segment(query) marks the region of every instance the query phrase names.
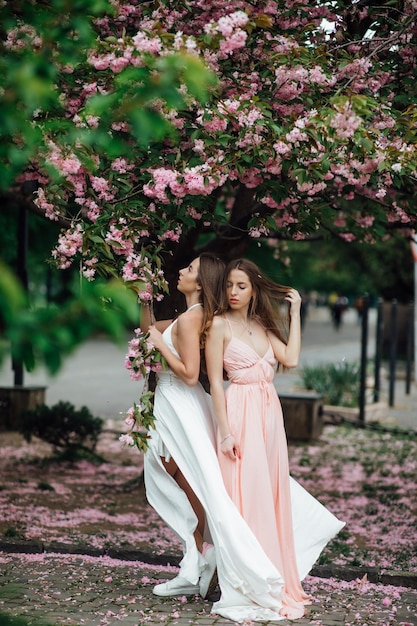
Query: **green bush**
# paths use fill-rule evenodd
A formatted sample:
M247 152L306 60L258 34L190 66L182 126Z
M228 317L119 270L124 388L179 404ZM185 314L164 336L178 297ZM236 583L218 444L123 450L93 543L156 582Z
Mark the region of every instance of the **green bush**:
M34 435L54 446L55 450L62 452L68 458L76 457L81 451L93 453L102 430L103 421L99 418L92 415L88 408L84 406L78 410L69 402L60 402L53 406L41 405L34 409L23 412L20 419L19 431L29 443Z
M315 366L306 366L301 370L300 375L303 384L306 389L312 390L322 395L325 404L335 405L349 407L357 407L358 403L360 387L360 369L359 364L344 361L336 364L322 364Z
M33 623L30 618L26 618L13 616L5 612L0 612L0 622L1 626L27 626L31 623ZM37 622L38 626L42 626L40 622Z

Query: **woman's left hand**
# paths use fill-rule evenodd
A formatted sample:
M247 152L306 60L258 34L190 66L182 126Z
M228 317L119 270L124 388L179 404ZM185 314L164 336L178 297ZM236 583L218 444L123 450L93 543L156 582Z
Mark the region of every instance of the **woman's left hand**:
M231 433L220 442L220 449L223 454L231 460L235 461L238 458L240 458L240 448L234 438Z
M301 308L302 299L298 291L297 290L292 288L290 290L285 297L285 299L290 305L290 309L292 315L295 312L299 312Z

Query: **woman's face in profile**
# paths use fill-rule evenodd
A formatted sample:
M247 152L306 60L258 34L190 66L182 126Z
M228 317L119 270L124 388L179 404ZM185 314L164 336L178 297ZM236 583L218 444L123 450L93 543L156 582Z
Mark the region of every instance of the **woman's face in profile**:
M180 292L184 294L193 292L196 288L200 262L198 257L187 266L179 271L179 278L177 284L177 288Z

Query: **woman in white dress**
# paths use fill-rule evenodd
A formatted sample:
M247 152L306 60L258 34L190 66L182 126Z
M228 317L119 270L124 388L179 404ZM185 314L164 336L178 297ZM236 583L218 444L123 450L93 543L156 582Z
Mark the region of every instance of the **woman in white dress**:
M172 580L154 587L154 594L162 596L172 596L199 593L204 597L208 594L215 571L215 558L213 545L203 540L209 537L206 529L204 509L175 460L176 456L166 442L167 436L164 432L165 427L170 435L187 428L187 421L191 416L196 422L197 428L210 446L214 446L215 434L207 395L198 381L200 370L200 354L218 302L225 264L217 257L207 254L203 254L179 272L177 288L186 298L187 310L174 320L161 320L150 326L149 310L145 308L141 322L142 330L149 330L151 341L164 357L170 369L159 374L155 397L156 428L150 432L149 446L145 458L145 484L148 501L182 540L184 553L179 575Z
M216 565L221 595L211 611L236 622L282 620L283 577L268 557L227 493L220 470L215 447L216 435L210 398L197 380L200 366L200 334L210 326L216 305L207 303L222 281L210 289L204 287L204 269L206 258L202 255L181 272L177 287L186 297L188 310L172 322L164 321L149 327L151 340L167 361L169 369L158 374L154 406L155 428L150 431L149 448L145 455L145 484L148 501L181 539L184 553L178 576L154 588L155 595L172 596L199 593L205 598L208 594ZM343 525L296 482L292 481L292 508L296 557L300 580L306 576L324 547ZM141 326L146 330L146 319Z

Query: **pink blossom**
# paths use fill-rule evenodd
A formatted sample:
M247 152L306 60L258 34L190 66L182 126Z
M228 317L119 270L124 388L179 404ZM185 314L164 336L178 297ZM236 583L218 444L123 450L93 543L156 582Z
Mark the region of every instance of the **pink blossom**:
M242 11L238 11L234 13L224 17L220 18L217 23L216 30L221 33L222 37L228 38L232 35L236 27L245 26L248 20L248 17L246 13Z
M287 144L280 140L272 145L277 154L282 155L286 155L291 152L291 147Z
M253 106L250 110L246 111L242 111L238 112L237 117L240 126L253 126L257 121L262 119L263 117L262 113Z
M340 232L339 237L348 242L351 242L356 240L356 236L354 234L350 233L341 233Z
M199 212L192 206L188 207L187 206L186 212L187 210L187 215L189 215L195 219L197 220L201 219L202 215L203 214Z
M111 164L111 169L120 173L125 173L129 171L134 168L134 164L130 164L123 158L116 158Z
M107 69L109 65L110 55L106 55L100 56L91 55L89 58L89 61L94 68L98 70L103 70Z
M202 124L205 130L210 133L215 132L220 132L226 130L227 126L227 120L216 116L214 116L210 119L205 119Z
M133 427L135 424L135 419L130 414L129 416L125 418L125 423L128 428L133 428Z
M315 65L309 72L309 80L314 83L321 85L330 85L336 82L335 76L330 79L325 75L321 67Z
M52 203L48 202L46 198L44 189L39 188L36 193L37 194L34 203L41 209L45 212L45 217L53 221L58 220L60 212L58 210Z
M362 122L362 120L353 110L350 103L346 102L330 120L330 126L336 129L337 136L341 138L348 138L352 136Z
M294 127L290 132L285 135L285 137L287 141L296 145L301 141L307 141L308 137L306 133L301 132L300 128Z
M159 54L162 48L161 39L157 36L150 38L145 32L139 31L133 38L132 40L135 47L139 52L146 52L154 54Z
M99 193L102 193L108 190L109 185L109 181L102 177L92 176L90 178L91 184L94 190Z
M57 260L58 268L65 269L71 265L73 257L81 250L83 241L83 230L81 224L77 224L72 230L68 230L60 235L58 239L58 244L52 252L52 256Z
M137 240L137 235L132 235L127 227L122 224L119 219L119 225L111 224L108 232L105 237L106 242L110 244L115 253L119 255L123 255L127 257L132 253L135 243Z
M226 56L231 55L234 51L239 49L245 46L246 41L247 37L247 33L242 30L236 30L229 38L220 42L220 48L219 57L223 58Z
M129 435L127 434L122 434L121 436L120 434L119 441L121 442L122 446L127 446L131 447L135 445L134 439Z
M62 159L61 161L56 160L56 164L60 166L59 169L65 174L74 174L78 173L81 167L81 163L78 158L74 156L70 156L70 157Z
M157 237L162 241L167 240L178 242L180 238L181 232L182 232L181 227L178 227L175 231L173 230L168 230L163 233Z
M97 204L97 203L92 200L87 200L86 203L86 207L88 208L87 217L93 222L95 222L98 218L100 214L100 208Z
M113 56L109 61L109 66L112 71L116 73L120 72L129 64L129 60L127 58L123 57L117 57Z
M126 122L113 122L111 126L112 129L116 131L119 131L128 132L128 126Z

